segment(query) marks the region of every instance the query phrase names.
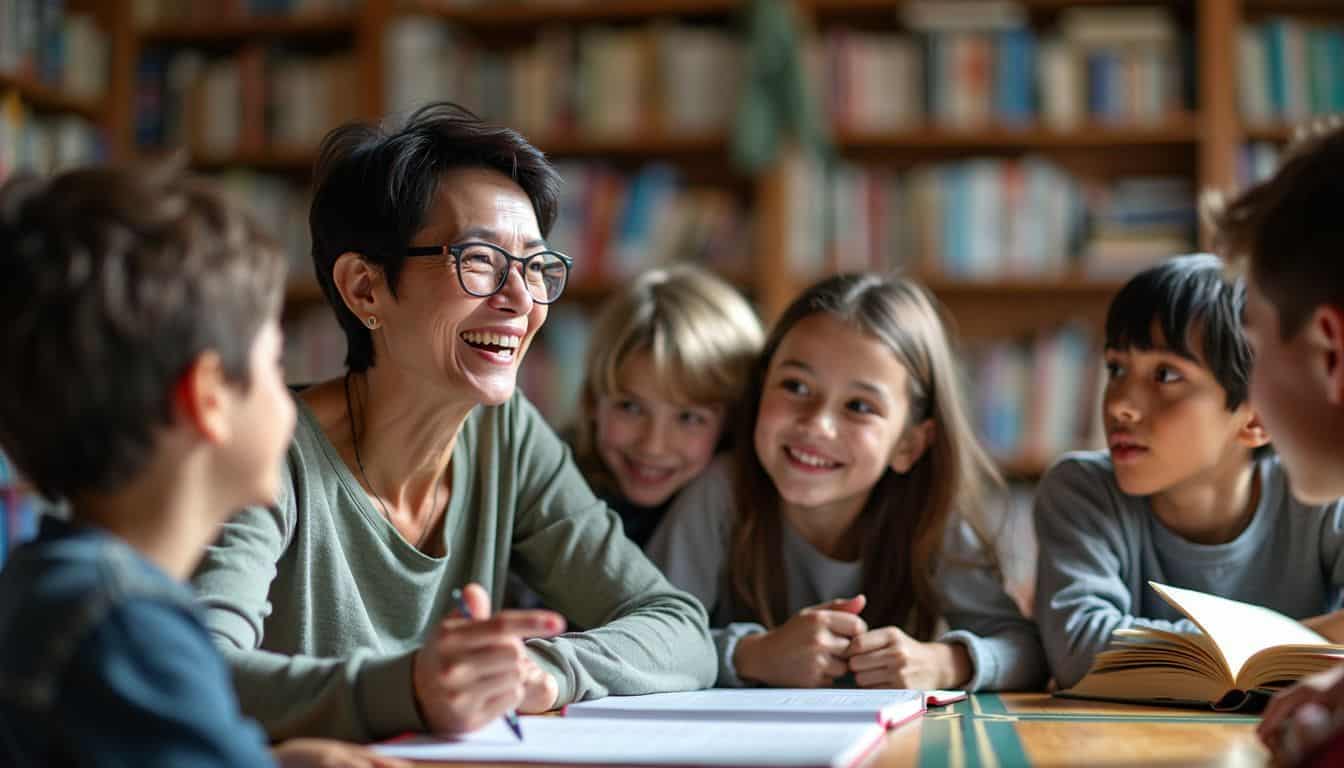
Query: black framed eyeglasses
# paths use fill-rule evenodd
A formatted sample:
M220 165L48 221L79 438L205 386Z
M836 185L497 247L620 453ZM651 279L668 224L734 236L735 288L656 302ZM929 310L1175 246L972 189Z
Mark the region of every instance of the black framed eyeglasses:
M565 288L573 258L557 251L545 250L521 258L498 246L483 242L469 242L464 244L409 247L406 252L409 256L440 256L454 262L460 286L470 295L482 298L498 293L507 281L512 262L520 262L525 286L533 300L546 305L557 300Z

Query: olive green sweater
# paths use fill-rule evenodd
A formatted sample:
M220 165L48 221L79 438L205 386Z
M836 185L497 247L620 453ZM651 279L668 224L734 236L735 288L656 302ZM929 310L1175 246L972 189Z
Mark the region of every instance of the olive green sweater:
M531 657L559 683L559 704L605 696L700 688L714 684L717 662L702 606L692 597L672 587L622 531L617 516L594 496L574 465L568 449L520 394L501 407L478 407L465 422L454 448L451 465L453 493L444 513L445 558L429 557L408 543L374 507L302 401L278 501L274 508L250 508L229 522L193 577L214 638L230 663L244 712L260 720L274 740L302 735L369 741L424 728L414 701L411 660L429 630L452 610L450 591L474 580L485 586L498 608L510 566L551 606L592 631L527 641Z

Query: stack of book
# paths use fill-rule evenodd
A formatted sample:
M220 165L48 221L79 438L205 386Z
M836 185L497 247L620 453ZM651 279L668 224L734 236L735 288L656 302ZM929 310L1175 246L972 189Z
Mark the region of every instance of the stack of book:
M1263 141L1245 143L1239 158L1238 177L1243 186L1268 179L1278 167L1281 159L1282 149L1278 143Z
M439 19L410 15L390 21L386 50L386 93L391 111L407 111L429 100L447 99L466 105L487 118L509 125L543 145L548 138L578 136L600 139L637 139L654 132L672 135L710 135L725 132L735 112L742 68L740 44L730 33L714 29L662 23L644 28L549 28L541 31L532 45L502 50L483 46Z
M1109 185L1089 190L1091 215L1088 239L1084 249L1083 261L1088 276L1101 279L1124 279L1161 260L1178 254L1190 252L1196 239L1197 219L1193 190L1188 179L1176 177L1121 178Z
M2 452L0 452L0 565L6 560L9 552L24 541L31 539L36 535L42 505L38 497L22 484L15 471Z
M1243 116L1252 124L1263 124L1281 120L1298 120L1312 116L1344 112L1344 24L1323 25L1290 18L1281 18L1243 27L1240 42L1238 87Z
M200 51L186 50L173 52L151 51L141 56L136 87L135 133L137 144L143 147L189 147L197 154L207 158L268 151L313 151L328 130L357 117L359 92L350 85L358 81L355 57L347 53L327 55L298 55L249 43L229 56L210 58Z
M634 276L649 268L674 261L695 261L728 276L749 271L750 237L749 219L731 192L722 188L688 186L675 166L653 163L630 175L601 164L563 163L556 166L564 181L561 188L560 215L548 239L552 247L566 252L574 258L571 284L605 285Z
M1023 125L1042 120L1060 129L1075 126L1087 120L1143 124L1159 121L1186 108L1187 75L1177 28L1165 10L1158 8L1073 8L1063 12L1058 28L1042 36L1030 27L1025 13L1015 3L995 2L913 3L904 7L907 33L875 33L844 28L830 31L821 43L822 49L808 54L815 83L835 126L843 132L877 132L897 130L927 123L960 130L994 124Z
M215 179L234 200L250 210L262 224L266 231L282 245L288 257L288 282L292 285L313 285L316 280L311 255L309 220L310 197L305 186L282 176L257 173L239 169L216 175Z
M341 375L345 372L344 364L347 348L345 336L335 318L334 313L324 302L303 308L297 312L286 312L283 318L283 333L285 340L282 364L286 382L292 385L311 384Z
M101 97L106 90L108 67L108 42L90 14L68 12L62 0L0 0L0 73L35 80L71 97L92 101Z
M329 13L349 10L355 7L355 0L228 0L224 3L217 0L136 0L133 4L134 17L138 26L146 27L158 24L181 22L204 25L249 16Z
M923 273L978 280L1062 274L1071 268L1085 222L1084 196L1078 184L1060 168L1041 158L1027 157L1020 160L976 159L916 168L907 173L841 163L831 170L819 186L801 179L789 188L808 199L824 193L821 247L814 254L798 253L800 273L815 274L830 269L854 270L903 268Z
M0 90L0 183L19 170L43 175L66 168L100 161L106 156L106 142L101 132L88 121L74 114L47 116L36 114L25 105L17 92Z
M971 349L969 356L970 393L976 429L990 454L1000 461L1044 465L1066 451L1100 444L1095 435L1102 383L1094 340L1084 328L1067 326L1055 331L1044 333L1027 342L999 342Z

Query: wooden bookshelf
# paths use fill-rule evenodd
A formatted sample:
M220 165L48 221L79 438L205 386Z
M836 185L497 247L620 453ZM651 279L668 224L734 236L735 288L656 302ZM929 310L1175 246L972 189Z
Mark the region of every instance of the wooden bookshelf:
M840 158L898 168L983 156L1008 157L1042 153L1074 175L1092 173L1103 179L1118 171L1188 177L1196 188L1234 188L1239 156L1245 140L1287 142L1293 133L1287 125L1249 126L1242 121L1237 100L1237 43L1240 24L1276 14L1300 14L1303 18L1344 17L1344 0L1018 0L1037 30L1045 27L1063 10L1076 7L1157 6L1167 8L1190 38L1195 101L1189 110L1150 124L1085 123L1067 128L994 124L967 130L930 126L887 132L836 131L832 137ZM549 26L568 26L579 30L630 26L668 20L724 27L737 24L746 0L484 0L466 7L446 0L363 0L349 12L156 24L136 30L130 23L130 3L117 3L126 22L114 41L115 66L108 110L121 110L117 127L130 135L136 58L146 47L197 47L217 52L248 43L351 51L356 55L362 118L375 120L386 113L384 59L388 25L408 14L428 15L453 25L464 38L475 35L495 46L515 45ZM698 136L647 130L632 138L528 134L553 159L610 160L626 169L644 162L671 160L696 171L695 182L730 187L751 206L752 234L751 274L732 276L732 281L757 300L767 320L772 319L809 279L788 272L789 239L795 231L780 160L744 185L742 173L731 166L731 133ZM1056 278L1022 278L970 281L925 274L927 286L947 306L963 335L975 340L1014 337L1077 320L1099 329L1108 302L1121 283L1072 274ZM817 34L816 27L853 19L883 19L884 27L899 27L898 12L906 0L776 0L793 4L805 36ZM194 158L194 166L210 172L241 168L299 178L310 172L316 158L312 150L278 149ZM0 76L0 88L16 88L35 108L98 116L100 105L81 104ZM612 284L576 279L562 301L595 304L610 294ZM315 283L297 283L286 288L286 303L299 309L319 305L323 298ZM1032 480L1046 468L1042 461L1003 462L1009 477Z
M210 46L265 41L304 41L354 35L358 28L360 20L359 13L346 12L342 13L312 13L295 15L255 16L241 15L233 18L177 21L151 25L137 32L141 45Z
M219 171L238 168L287 174L307 174L311 172L318 158L317 149L288 149L278 148L249 152L240 152L226 155L194 154L191 159L193 167L206 171Z
M9 91L16 92L21 100L32 109L42 112L74 114L95 122L102 116L103 105L100 101L71 96L54 87L25 76L0 73L0 94Z
M577 136L540 137L534 141L548 156L570 158L601 158L605 156L657 158L688 155L726 157L729 150L728 136L722 134L700 135L678 135L660 131L654 131L629 138L614 137L610 138Z

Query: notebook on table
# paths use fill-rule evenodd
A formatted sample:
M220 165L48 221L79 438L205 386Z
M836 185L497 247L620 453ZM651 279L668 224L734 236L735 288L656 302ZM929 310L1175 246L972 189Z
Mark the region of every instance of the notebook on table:
M880 745L887 730L919 717L925 709L925 692L909 690L716 689L703 691L609 698L569 705L563 717L523 717L524 740L520 742L499 722L457 738L415 737L375 746L380 752L409 759L450 761L664 765L761 766L821 766L845 768L856 765Z

